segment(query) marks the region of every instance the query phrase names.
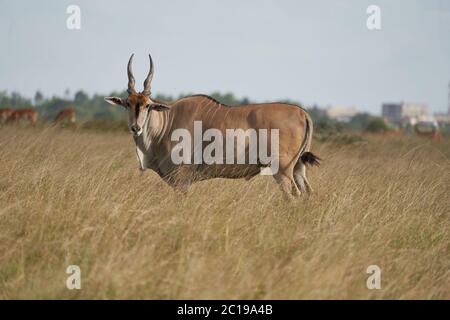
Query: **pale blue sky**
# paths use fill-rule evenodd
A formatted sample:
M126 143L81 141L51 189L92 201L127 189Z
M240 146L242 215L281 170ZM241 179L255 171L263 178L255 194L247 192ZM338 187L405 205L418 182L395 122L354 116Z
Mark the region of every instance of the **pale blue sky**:
M46 95L62 94L67 87L73 92L79 89L104 94L127 87L126 64L130 54L135 53L135 76L140 87L148 69L147 53L151 51L156 67L152 92L165 94L225 92L230 91L240 97L245 96L257 101L292 99L308 104L353 106L374 113L380 113L382 101L406 101L427 103L433 111L447 111L448 83L450 79L450 0L399 0L379 1L373 0L263 1L215 1L208 0L186 1L112 1L0 0L0 90L15 90L32 97L38 88ZM366 27L366 9L371 3L381 6L382 31L369 31ZM81 30L67 30L66 25L66 7L74 3L81 7Z

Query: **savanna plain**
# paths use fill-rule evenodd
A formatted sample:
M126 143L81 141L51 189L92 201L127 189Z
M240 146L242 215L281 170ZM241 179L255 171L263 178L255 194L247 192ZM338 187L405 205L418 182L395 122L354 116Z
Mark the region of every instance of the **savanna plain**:
M28 127L0 127L0 299L7 299L275 299L450 299L450 139L436 142L416 137L367 136L353 143L343 143L335 139L314 140L312 151L323 159L321 167L308 168L308 176L315 194L292 201L285 200L271 176L259 176L249 181L215 179L194 184L186 197L178 196L154 172L139 172L132 139L124 130L106 131L44 126ZM78 265L81 270L81 290L69 290L66 286L68 265ZM381 270L381 289L369 290L366 285L369 265L377 265Z

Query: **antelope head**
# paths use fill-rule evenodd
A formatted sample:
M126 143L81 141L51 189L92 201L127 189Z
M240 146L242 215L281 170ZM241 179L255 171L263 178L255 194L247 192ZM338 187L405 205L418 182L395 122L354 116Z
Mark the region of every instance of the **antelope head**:
M153 62L150 54L149 53L150 67L149 72L144 82L144 90L139 93L135 90L135 79L132 70L132 63L134 55L133 53L129 60L127 68L128 80L128 90L127 88L128 97L124 99L117 97L104 97L105 101L114 105L120 105L128 110L128 125L131 133L136 137L142 135L143 128L149 112L154 110L159 111L168 110L170 106L151 100L151 83L154 72Z

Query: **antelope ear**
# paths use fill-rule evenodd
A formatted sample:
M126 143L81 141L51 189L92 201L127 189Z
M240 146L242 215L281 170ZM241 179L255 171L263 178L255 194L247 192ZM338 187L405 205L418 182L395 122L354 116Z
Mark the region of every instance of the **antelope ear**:
M122 99L118 97L105 97L104 100L110 104L114 105L118 105L125 106L125 101Z
M165 104L159 103L152 103L150 107L152 111L153 110L158 111L162 111L169 110L170 108L170 106Z

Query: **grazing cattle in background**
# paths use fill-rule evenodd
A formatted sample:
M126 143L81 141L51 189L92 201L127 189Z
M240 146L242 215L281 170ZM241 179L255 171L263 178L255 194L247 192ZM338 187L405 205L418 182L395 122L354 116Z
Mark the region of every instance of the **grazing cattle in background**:
M165 181L179 191L186 192L188 187L195 181L217 178L244 178L249 179L259 174L264 167L259 160L257 164L228 164L224 161L212 164L175 164L171 156L177 144L172 138L174 131L178 129L187 130L193 137L196 121L201 122L203 131L213 128L225 136L228 129L257 130L264 129L268 131L278 130L278 171L273 175L283 191L290 196L313 191L306 177L305 164L318 165L320 159L310 152L313 130L313 123L308 113L297 105L285 103L265 103L244 105L233 107L225 105L206 95L195 95L182 98L170 105L151 98L151 83L154 72L152 59L150 55L150 70L144 82L144 90L139 93L135 90L135 81L132 70L133 54L128 61L128 97L124 99L117 97L104 97L108 103L122 106L128 110L129 129L133 135L141 170L152 169ZM244 145L248 153L248 146Z
M37 120L38 116L38 115L37 111L31 108L23 108L25 109L20 109L14 110L11 114L8 119L8 122L15 123L17 123L22 120L28 121L32 124L35 124Z
M11 115L13 111L13 109L9 108L3 108L1 109L0 110L0 123L6 123L6 122Z
M62 122L66 121L70 123L75 123L76 121L76 110L72 108L68 108L61 110L56 116L54 122Z

